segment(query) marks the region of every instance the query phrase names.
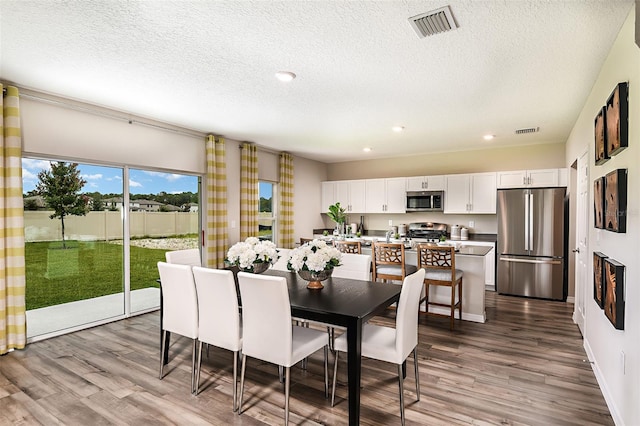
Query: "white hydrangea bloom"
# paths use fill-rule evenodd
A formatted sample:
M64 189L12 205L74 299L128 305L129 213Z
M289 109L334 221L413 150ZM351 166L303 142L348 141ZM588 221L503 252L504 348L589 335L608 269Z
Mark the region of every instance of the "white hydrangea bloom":
M234 244L227 252L227 260L231 263L236 265L244 269L252 269L254 263L270 262L272 263L276 261L278 257L278 255L275 244L270 241L262 241L255 237L248 237L245 241Z
M342 253L332 246L327 245L326 241L314 240L291 251L288 261L289 266L295 271L304 270L304 269L317 272L325 270L332 261L339 263Z

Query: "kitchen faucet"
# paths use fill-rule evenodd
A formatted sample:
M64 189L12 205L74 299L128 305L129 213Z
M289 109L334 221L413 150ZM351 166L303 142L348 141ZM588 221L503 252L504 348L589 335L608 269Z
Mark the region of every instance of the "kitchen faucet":
M394 232L393 229L389 229L386 233L386 242L389 243L390 241L391 234L392 236Z

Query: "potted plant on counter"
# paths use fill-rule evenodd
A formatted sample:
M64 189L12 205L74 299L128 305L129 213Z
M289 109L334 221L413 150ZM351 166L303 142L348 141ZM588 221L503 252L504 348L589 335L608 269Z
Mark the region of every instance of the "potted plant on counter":
M336 202L335 204L329 206L328 217L336 223L336 228L338 235L343 235L345 232L345 225L347 218L346 209L340 205L340 202Z

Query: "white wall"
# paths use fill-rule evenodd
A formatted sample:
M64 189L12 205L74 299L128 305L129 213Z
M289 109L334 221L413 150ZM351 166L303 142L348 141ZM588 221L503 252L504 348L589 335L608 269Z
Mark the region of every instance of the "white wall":
M628 169L628 195L627 233L619 234L596 229L590 224L589 241L589 258L592 263L592 252L599 251L626 265L625 288L625 331L615 330L593 298L589 296L585 307L586 319L584 334L584 345L615 421L619 425L640 425L640 285L640 191L640 119L640 50L634 42L635 11L632 10L617 38L570 135L566 148L567 165L571 165L585 149L589 149L589 182L616 169ZM596 166L594 162L594 118L618 82L629 81L629 147L602 165ZM587 295L592 295L592 281L586 284ZM590 209L589 223L594 224L594 209ZM626 355L625 370L621 362L621 351ZM593 204L593 185L591 185L590 204ZM591 263L589 273L593 276L593 268Z

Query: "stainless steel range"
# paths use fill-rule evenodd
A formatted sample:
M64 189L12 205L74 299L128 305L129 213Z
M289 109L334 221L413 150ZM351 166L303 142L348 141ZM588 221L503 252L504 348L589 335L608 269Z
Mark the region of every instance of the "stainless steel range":
M409 223L408 236L413 240L420 242L438 242L442 236L447 237L447 231L448 227L447 224L426 222Z

